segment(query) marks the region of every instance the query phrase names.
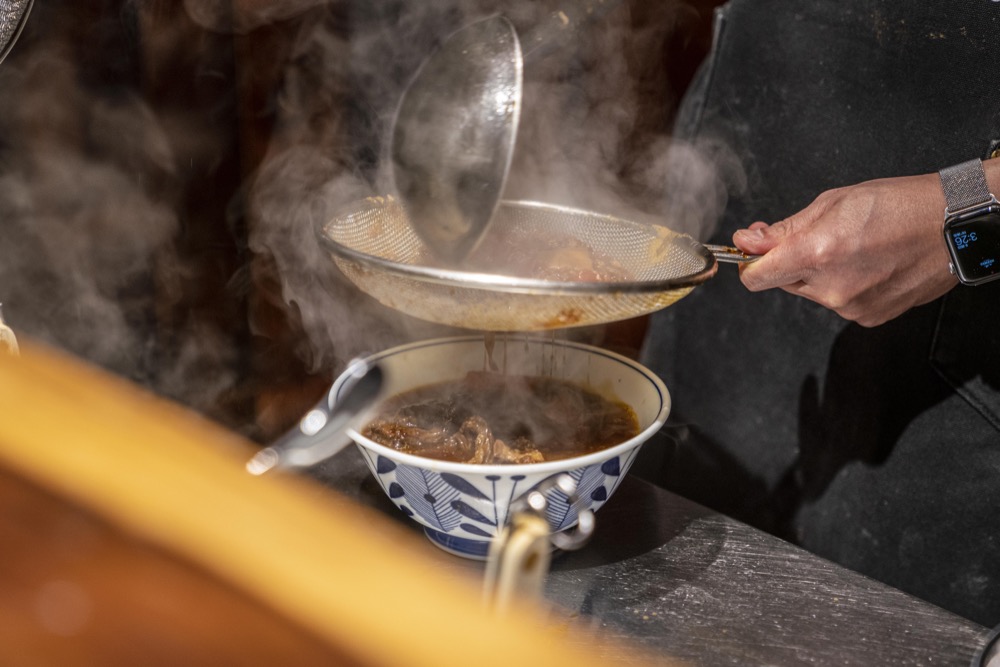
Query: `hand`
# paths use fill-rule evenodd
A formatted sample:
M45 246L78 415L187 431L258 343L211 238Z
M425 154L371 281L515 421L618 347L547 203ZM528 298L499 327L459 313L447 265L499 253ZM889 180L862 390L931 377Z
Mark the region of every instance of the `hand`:
M916 176L881 179L823 192L804 210L771 225L759 221L733 235L734 244L746 253L765 255L741 268L741 281L753 292L777 287L818 303L863 326L876 326L896 317L911 308L932 301L957 285L957 279L948 271L949 259L942 232L945 201L937 173Z

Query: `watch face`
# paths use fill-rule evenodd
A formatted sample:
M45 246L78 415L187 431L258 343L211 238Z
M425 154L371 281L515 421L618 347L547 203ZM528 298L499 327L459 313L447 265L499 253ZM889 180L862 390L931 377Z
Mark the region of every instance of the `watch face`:
M1000 211L994 208L966 219L950 221L946 224L945 235L956 271L962 282L968 283L981 282L995 277L1000 278Z

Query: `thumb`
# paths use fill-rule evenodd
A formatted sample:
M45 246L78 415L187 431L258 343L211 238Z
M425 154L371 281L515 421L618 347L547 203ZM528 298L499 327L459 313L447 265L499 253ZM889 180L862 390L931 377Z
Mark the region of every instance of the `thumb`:
M761 222L755 222L746 229L738 230L734 233L733 238L734 245L747 254L759 255L764 254L771 250L787 237L791 231L792 226L782 221L771 225Z

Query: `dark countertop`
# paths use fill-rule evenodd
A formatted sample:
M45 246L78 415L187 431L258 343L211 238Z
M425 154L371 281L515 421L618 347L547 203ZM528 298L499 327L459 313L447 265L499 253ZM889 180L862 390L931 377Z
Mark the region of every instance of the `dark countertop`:
M893 588L829 562L788 543L629 475L609 502L597 514L597 529L590 543L578 552L556 554L546 581L545 598L574 619L653 653L704 665L973 665L991 635L991 630ZM351 498L382 511L418 532L420 527L397 511L370 475L358 451L352 447L310 472L311 476ZM483 564L447 555L457 570L481 569ZM607 656L626 663L629 656Z

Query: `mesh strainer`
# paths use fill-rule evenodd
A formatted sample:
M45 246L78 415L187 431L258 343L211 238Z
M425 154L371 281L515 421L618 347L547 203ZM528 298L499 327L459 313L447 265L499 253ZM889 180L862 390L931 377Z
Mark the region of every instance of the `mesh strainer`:
M669 306L716 273L716 256L710 248L662 226L642 224L602 214L535 202L502 201L483 239L460 270L436 267L431 253L410 227L403 207L393 197L373 197L363 201L317 228L321 245L328 250L337 266L357 287L385 305L418 318L452 326L488 331L534 331L606 323L640 316ZM555 254L570 247L574 256L593 259L598 273L588 272L588 279L545 279L522 267L546 266Z

